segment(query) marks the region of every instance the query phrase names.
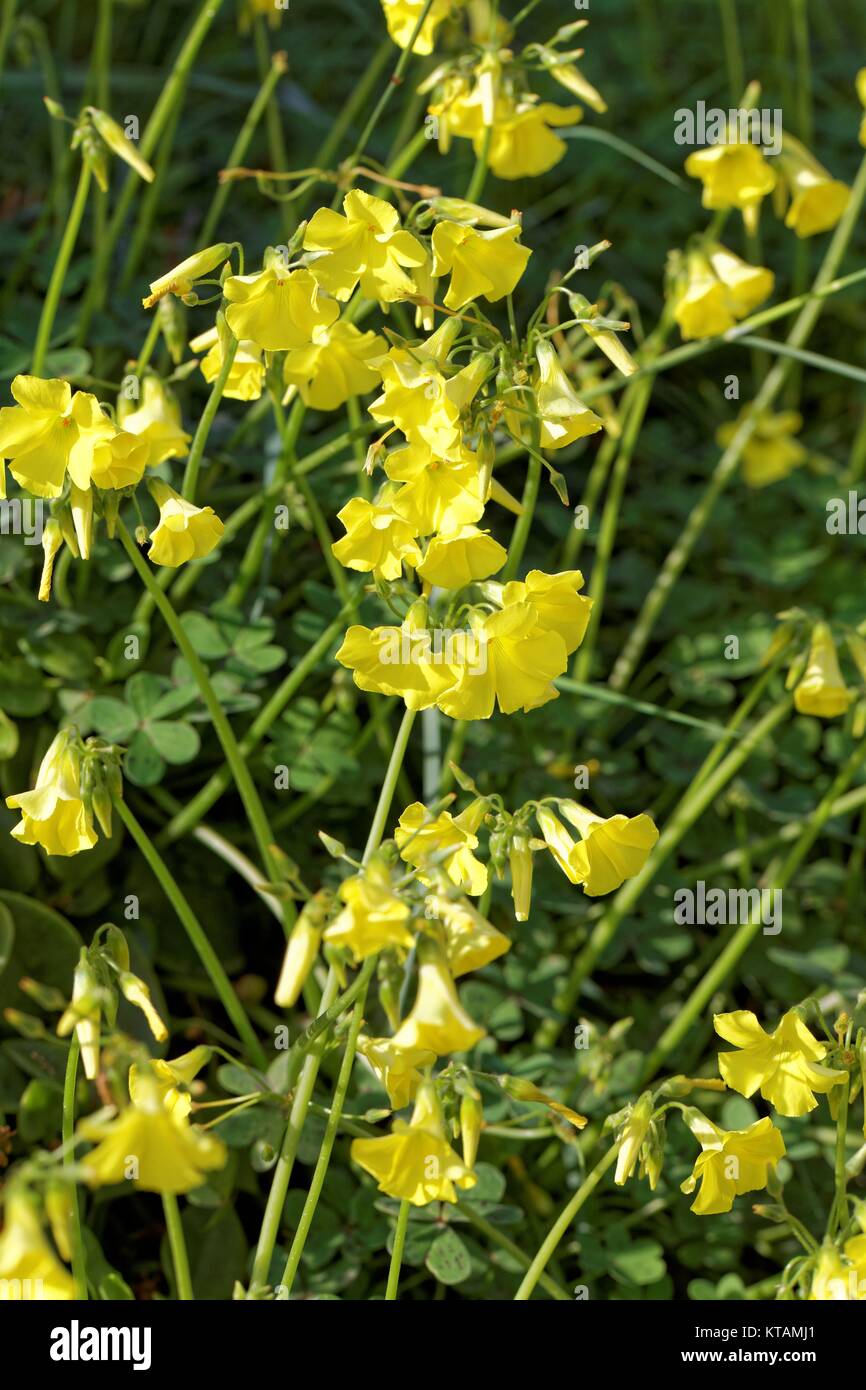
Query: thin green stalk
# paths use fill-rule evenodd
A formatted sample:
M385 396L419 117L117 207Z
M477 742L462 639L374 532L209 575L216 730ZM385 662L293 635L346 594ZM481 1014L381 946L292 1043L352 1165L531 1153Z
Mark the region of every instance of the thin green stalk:
M118 287L121 294L125 293L131 285L150 241L152 230L158 214L165 202L165 185L174 157L174 142L181 114L181 101L177 100L173 109L164 136L160 143L154 162L154 178L145 191L124 262L118 278Z
M366 864L381 842L384 834L398 778L417 711L406 708L394 742L394 746L368 836L362 862Z
M356 601L354 594L317 640L292 669L263 707L238 745L239 754L245 761L254 752L308 675L313 670L344 626L346 617ZM233 774L230 764L226 764L215 772L181 812L172 819L162 832L161 841L172 841L190 832L207 813L231 783Z
M326 1126L317 1161L281 1281L286 1297L290 1294L319 1201L342 1117L343 1109L353 1069L359 1035L363 1022L368 986L376 964L375 957L370 957L365 963L361 973L365 978L363 987L356 1000L347 1036L345 1048Z
M732 106L737 104L746 84L742 49L736 10L736 0L719 0L724 51L729 84L729 90Z
M406 1236L411 1205L407 1200L403 1200L400 1205L396 1225L385 1296L385 1301L396 1301L398 1297L398 1291Z
M232 335L229 345L223 349L223 357L219 373L214 381L204 410L197 426L186 464L181 491L184 499L194 503L200 467L207 441L223 395L239 345L237 339Z
M522 510L515 523L508 551L508 557L501 576L503 583L513 580L516 576L528 541L541 481L542 461L538 451L540 444L540 429L537 417L533 416L531 424L533 448L528 457L528 465L523 493L521 499Z
M235 578L226 592L225 602L231 607L240 607L252 583L260 579L268 540L273 534L273 515L269 507L264 506ZM288 423L285 419L283 408L276 396L272 394L272 407L281 444L272 479L265 493L281 496L289 474L298 481L295 465L295 449L305 410L303 403L299 398L295 400ZM325 557L333 560L329 543ZM313 497L314 508L318 505ZM341 580L344 573L340 570Z
M433 0L426 0L423 8L407 45L401 52L391 77L368 120L354 149L346 164L350 168L358 163L395 91L402 84L403 74L412 57L413 47L432 6Z
M553 1254L577 1214L617 1157L619 1144L615 1143L605 1154L594 1167L555 1221L534 1258L515 1296L515 1301L528 1301Z
M267 1065L267 1058L217 954L182 891L148 835L124 801L118 797L114 802L118 816L132 837L155 876L180 921L237 1033L257 1065L263 1067Z
M266 104L266 120L271 162L276 173L285 173L288 169L288 156L283 132L281 115L275 93L272 89ZM265 80L271 68L272 58L264 16L256 13L253 20L253 36L260 81ZM290 204L284 202L280 207L280 216L285 233L288 237L293 222L294 214Z
M576 681L586 681L591 673L593 656L603 608L609 566L613 553L621 506L632 460L652 392L652 378L636 385L633 403L629 408L625 426L620 442L603 511L588 593L593 603L586 634L576 654L573 669L573 676Z
M187 1249L177 1199L174 1194L162 1193L162 1201L168 1238L171 1250L178 1301L192 1301L194 1297L192 1287Z
M531 1263L530 1259L516 1243L512 1241L501 1231L477 1212L472 1204L468 1202L460 1206L461 1213L471 1225L491 1242L497 1245L513 1259L527 1269ZM557 1301L572 1301L571 1295L547 1273L540 1273L538 1283ZM485 1132L490 1132L489 1126Z
M268 881L276 884L280 877L272 851L274 838L256 786L227 717L214 690L205 666L188 637L171 603L157 582L122 521L118 520L117 533L134 567L151 595L179 650L188 664L207 708L245 809ZM283 903L284 919L288 924L294 917L294 905L287 899Z
M142 134L139 151L144 159L150 159L157 149L171 117L176 101L181 99L189 73L199 49L222 5L223 0L203 0L199 8ZM79 311L76 346L86 343L93 314L103 305L109 281L109 262L120 236L140 181L135 171L130 170L119 196L102 245L93 267L88 288Z
M6 51L16 14L18 0L3 0L2 9L0 9L0 75L1 77L5 64Z
M40 318L32 358L31 371L36 377L43 374L52 331L64 283L80 227L87 199L91 176L91 169L87 160L83 158L76 191L61 243L53 268Z
M850 1086L850 1075L840 1085L836 1095L838 1108L834 1166L834 1199L828 1222L827 1234L830 1239L847 1224L847 1185L846 1158Z
M488 169L489 155L493 132L493 126L488 126L485 130L481 148L477 156L471 179L466 191L465 197L468 202L478 202L482 195Z
M761 913L753 913L731 936L712 965L692 991L676 1016L665 1030L656 1047L647 1059L644 1080L650 1079L678 1045L714 994L725 982L762 926ZM762 886L770 891L783 891L791 881L826 823L834 813L836 804L866 758L866 740L855 750L840 770L829 789L806 822L795 844L779 869L772 865L768 868Z
M646 599L608 682L615 689L624 689L632 677L670 594L681 576L719 498L738 469L743 451L751 439L761 414L770 409L786 382L792 365L790 358L775 363L718 463L703 496L693 509L674 547L669 553ZM855 179L849 203L837 226L814 283L813 290L820 291L833 280L857 221L866 192L866 161L864 157ZM823 299L811 296L800 312L786 340L786 346L797 349L803 347L822 311Z
M73 1032L69 1046L64 1082L61 1135L64 1148L63 1165L66 1169L74 1166L73 1140L75 1125L76 1086L80 1051L77 1035ZM72 1214L71 1227L72 1265L77 1301L88 1301L88 1289L86 1269L86 1255L82 1232L79 1191L77 1183L70 1181L69 1192Z
M727 756L718 768L696 788L689 786L666 824L663 832L639 873L624 883L594 928L587 942L573 962L569 976L555 1002L560 1018L566 1018L573 1007L585 982L627 915L637 903L645 889L707 807L740 769L759 745L788 714L793 698L787 695L776 703ZM546 1019L535 1038L540 1047L550 1046L556 1039L563 1023L558 1019Z
M273 93L281 77L286 73L288 64L285 53L277 52L272 56L269 69L263 79L259 90L251 105L226 161L225 168L229 170L241 165L266 107L270 104ZM227 180L218 185L202 224L198 239L199 248L210 246L235 182Z

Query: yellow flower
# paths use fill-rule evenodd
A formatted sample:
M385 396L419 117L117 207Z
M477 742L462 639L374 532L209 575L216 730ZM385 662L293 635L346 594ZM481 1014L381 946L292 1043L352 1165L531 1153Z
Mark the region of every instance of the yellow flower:
M358 1051L367 1060L381 1085L386 1090L393 1110L400 1110L412 1101L422 1080L420 1068L427 1068L437 1060L434 1052L420 1048L401 1048L394 1045L390 1038L370 1038L362 1034L358 1041Z
M528 836L524 834L514 834L509 849L509 866L511 874L511 889L516 921L520 922L528 920L531 904L533 869L532 851Z
M407 925L410 917L410 907L394 894L389 872L384 862L374 857L361 872L345 880L340 886L339 895L345 906L334 921L324 930L324 938L330 945L349 948L358 962L389 946L411 948L414 939Z
M147 440L125 430L119 430L109 438L104 439L97 443L93 451L93 458L90 474L90 482L101 489L120 489L135 486L143 476L151 454L150 446Z
M168 1038L168 1029L152 1002L149 989L145 982L131 972L127 971L120 974L118 982L125 998L142 1012L156 1041L161 1042Z
M555 350L548 341L540 341L536 347L537 370L533 379L536 408L541 428L540 442L542 448L550 450L562 448L578 439L601 430L604 422L581 402L563 369ZM525 413L509 411L505 413L508 426L514 436L527 442L530 438L529 421Z
M175 1194L189 1192L205 1182L207 1172L225 1166L227 1151L219 1139L189 1124L180 1107L168 1108L156 1078L143 1071L136 1080L136 1098L114 1118L89 1117L79 1123L80 1136L97 1144L82 1160L86 1180L93 1188L130 1180L139 1190Z
M699 1181L702 1185L690 1210L700 1215L720 1214L731 1210L735 1196L764 1188L768 1179L768 1172L786 1152L782 1135L769 1118L763 1118L742 1131L723 1131L698 1111L688 1110L685 1114L688 1124L702 1148L691 1175L681 1185L681 1190L687 1194L693 1192Z
M275 1003L281 1008L290 1008L295 1004L318 955L322 937L321 904L314 899L301 911L289 936L279 979L274 995Z
M76 1296L74 1279L57 1258L43 1231L33 1199L20 1190L11 1192L5 1200L3 1229L0 1235L0 1301L52 1301L73 1300Z
M401 696L409 709L428 708L435 704L445 690L454 684L456 672L451 665L435 659L430 632L422 625L418 625L410 613L400 627L386 626L370 629L361 625L351 625L335 658L353 672L354 683L362 690Z
M784 222L801 240L834 227L844 212L850 199L850 189L846 184L833 178L802 144L786 134L779 161L787 192L791 199Z
M118 421L126 432L139 437L147 443L149 451L147 466L154 467L171 458L186 457L191 436L183 430L180 407L173 393L155 374L148 374L143 378L140 403L131 401L122 395L118 400L117 413Z
M151 1063L143 1078L139 1068L133 1064L127 1076L131 1100L146 1102L155 1082L163 1105L170 1114L182 1119L189 1115L192 1103L189 1088L193 1080L212 1055L212 1049L202 1044L169 1061L158 1059Z
M219 267L229 256L231 249L228 243L218 243L192 255L150 284L150 295L142 300L143 307L150 308L167 295L171 294L181 297L190 293L196 280L208 276Z
M688 253L685 282L676 297L674 315L684 339L700 339L724 333L766 299L773 290L774 274L765 268L751 266L720 245Z
M47 854L69 856L93 848L97 839L91 816L82 799L80 754L75 736L68 730L61 730L55 737L41 762L34 790L6 797L7 806L21 811L22 819L10 832L23 845L41 845Z
M581 884L587 896L598 896L617 890L626 879L639 872L658 838L658 831L650 817L643 813L633 818L618 814L604 819L569 799L559 803L562 814L581 832L581 841L575 842L557 817L544 806L539 806L536 815L545 841L559 866L573 884Z
M425 7L425 0L381 0L389 35L396 44L404 50L409 46ZM433 0L421 26L411 51L424 57L432 52L438 28L446 18L466 0Z
M478 846L477 830L485 813L486 805L480 797L455 817L445 810L433 817L424 804L417 801L404 810L394 833L394 838L404 861L410 865L421 866L432 859L445 871L452 882L464 892L478 897L486 890L488 878L487 869L472 853Z
M641 1149L650 1127L653 1113L653 1098L651 1092L645 1092L633 1106L619 1135L619 1146L614 1180L617 1185L624 1185L637 1165Z
M527 712L558 696L552 681L566 670L568 656L564 640L558 633L544 630L539 626L537 612L530 602L513 602L494 614L472 615L472 629L478 641L481 659L465 663L458 671L455 683L438 698L439 707L452 718L464 720L490 718L496 702L504 715L520 709Z
M308 222L304 239L304 250L324 253L311 262L310 268L318 283L339 300L348 300L359 282L363 295L370 299L391 302L405 298L415 293L415 284L406 267L423 267L427 254L420 242L408 232L400 229L398 212L390 203L355 188L343 199L343 215L331 209L319 209Z
M351 1146L351 1158L377 1181L379 1190L399 1200L405 1200L416 1206L423 1206L433 1201L457 1202L455 1187L466 1189L475 1186L476 1178L448 1143L441 1109L432 1082L425 1082L419 1087L411 1122L395 1120L391 1135L372 1139L355 1139Z
M820 1252L813 1276L809 1297L809 1301L866 1301L866 1235L860 1235L845 1241L842 1254L833 1245L825 1245Z
M377 364L387 351L387 342L373 331L361 332L354 324L338 321L331 328L324 327L314 331L312 344L288 352L284 365L284 380L287 386L296 386L305 404L317 410L336 410L349 398L372 391L382 378Z
M100 994L98 983L91 968L86 948L82 948L74 971L72 996L70 1004L57 1023L57 1037L66 1037L74 1030L79 1047L82 1065L86 1077L92 1081L98 1076L100 1063L100 1028L101 1006L105 994Z
M467 448L459 449L453 459L446 462L436 457L427 444L417 441L389 453L383 464L388 478L404 484L391 500L391 505L406 519L416 536L428 535L438 531L454 531L481 518L485 505L483 478L477 458Z
M151 544L148 554L153 563L168 567L177 567L193 559L201 559L210 554L221 538L224 530L223 524L210 507L200 508L185 500L167 484L155 479L150 485L150 490L160 509L160 519L150 538Z
M60 497L67 471L75 484L81 488L89 487L95 449L116 434L115 426L102 411L95 397L87 392L72 392L67 382L20 375L12 381L11 392L18 405L0 409L0 458L11 460L10 471L18 483L38 497Z
M359 497L354 497L338 512L338 518L346 529L346 536L331 545L332 553L346 567L363 572L373 572L376 577L387 580L394 580L401 577L403 562L415 567L421 559L421 553L408 522L390 506L378 504Z
M846 688L839 664L831 631L826 623L818 622L812 629L809 657L806 669L794 691L794 702L798 713L827 718L833 718L845 713L855 697L855 693Z
M254 342L248 340L239 342L223 393L226 398L247 401L258 400L262 394L265 372L261 348ZM211 383L216 379L222 369L224 359L218 331L216 326L191 340L189 346L192 353L207 352L200 364L200 369L206 382Z
M512 581L502 588L499 600L505 608L510 604L528 602L537 614L538 629L544 632L558 634L564 641L567 654L573 653L580 645L585 635L592 607L593 600L578 593L584 582L582 573L577 570L559 572L551 575L539 570L531 570L523 581Z
M507 551L487 531L479 530L475 525L466 525L454 531L435 536L430 540L423 561L416 565L417 574L429 584L445 589L457 589L486 578L501 568L507 559Z
M434 229L432 239L434 276L442 276L450 272L451 280L444 302L446 307L457 310L480 295L493 303L513 292L527 264L532 250L517 244L521 229L519 222L485 231L455 222L439 222Z
M485 1035L485 1030L474 1023L460 1002L453 978L442 950L432 940L423 937L418 940L418 958L419 962L417 995L412 1009L392 1039L394 1046L429 1049L439 1056L469 1050Z
M254 274L228 277L223 292L230 305L226 311L226 320L233 334L240 340L251 340L266 352L300 348L311 343L315 330L332 325L339 315L339 306L335 301L324 296L309 269L284 270L276 259Z
M445 333L441 328L423 344L411 350L394 348L381 363L383 394L370 405L369 412L375 420L385 422L392 420L411 442L422 441L439 460L462 457L462 416L482 384L492 361L486 354L476 358L453 376L447 378L442 371L443 347L453 338L457 320L450 320Z
M795 1010L786 1012L772 1034L766 1034L752 1011L741 1010L714 1015L714 1026L718 1035L742 1050L719 1053L719 1072L728 1086L749 1098L757 1089L779 1114L794 1117L806 1114L818 1106L813 1093L825 1094L846 1079L846 1072L819 1065L829 1049L815 1038Z
M859 70L856 76L855 83L858 97L862 105L866 108L866 67ZM866 146L866 114L864 114L861 123L859 133L859 142L862 146Z
M577 1128L584 1128L588 1122L587 1118L562 1103L557 1101L525 1078L505 1074L499 1077L499 1084L508 1095L524 1103L535 1103L542 1104Z
M510 949L511 942L465 899L454 900L441 894L433 894L426 899L425 913L442 924L445 932L445 947L449 971L454 979L478 969L498 958Z
M575 125L582 119L583 111L580 106L562 107L529 94L515 103L510 100L498 102L489 149L489 165L495 176L507 180L543 174L556 165L566 152L568 146L550 127ZM474 139L476 154L480 152L484 138L483 129Z
M778 177L757 146L750 143L726 143L713 145L690 154L684 163L687 175L700 179L703 185L702 204L706 209L721 210L737 207L742 211L748 227L756 228L758 210L762 199L775 188Z
M743 477L748 486L758 488L767 486L787 476L807 460L807 451L798 441L790 437L802 427L802 417L796 411L784 411L774 415L766 411L759 415L755 429L742 452ZM742 422L742 418L720 427L716 433L717 442L726 447L733 439Z

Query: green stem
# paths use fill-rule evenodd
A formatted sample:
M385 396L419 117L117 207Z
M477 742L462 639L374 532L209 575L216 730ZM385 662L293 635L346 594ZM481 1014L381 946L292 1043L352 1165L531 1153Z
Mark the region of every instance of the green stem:
M402 1262L411 1204L407 1200L403 1200L400 1205L396 1225L386 1290L385 1301L397 1301Z
M394 793L410 735L417 711L406 708L395 739L390 761L385 776L363 855L363 864L367 863L381 842L390 811Z
M714 994L725 982L762 926L761 913L756 913L739 926L664 1032L646 1062L644 1081L650 1079L678 1045ZM848 759L807 821L795 844L779 870L772 864L768 869L762 887L782 891L787 887L826 823L834 813L836 804L866 758L865 740Z
M188 637L170 601L161 588L122 521L117 521L117 533L134 567L151 595L179 650L188 664L208 711L245 809L268 881L276 884L280 877L272 849L274 838L262 803L245 758L240 749L229 721L218 699L205 666ZM283 901L284 920L287 924L294 919L295 911L291 900Z
M174 1194L162 1193L162 1200L167 1232L172 1255L178 1301L192 1301L194 1297L192 1287L187 1249L177 1199Z
M347 615L357 601L354 595L293 668L263 707L238 745L238 750L242 759L247 760L259 745L309 674L328 650L338 633L343 629ZM211 777L181 812L174 816L162 833L161 839L173 841L190 832L223 794L231 783L233 774L231 765L227 763Z
M375 957L370 957L365 963L361 973L364 983L355 1003L339 1073L332 1100L327 1123L316 1165L295 1235L281 1280L287 1298L290 1294L321 1194L340 1124L354 1064L359 1034L362 1026L368 986L376 964Z
M225 168L230 171L242 163L265 109L269 106L274 91L280 79L287 71L286 54L279 52L272 56L269 69L263 79L259 90L251 105L226 161ZM234 180L228 180L218 185L202 224L198 239L199 248L207 247L212 240L234 186Z
M623 689L629 683L670 594L682 574L719 498L738 469L742 453L752 437L762 413L769 410L787 381L792 362L788 358L774 364L728 446L723 453L702 498L692 511L675 546L668 555L646 599L610 678L612 688ZM865 157L861 162L848 205L836 229L813 286L813 291L821 291L833 280L857 221L866 191L866 161ZM823 299L811 296L800 312L786 340L787 346L798 349L804 345L822 311Z
M619 1146L618 1142L612 1146L594 1167L555 1221L534 1258L515 1296L515 1301L528 1301L546 1266L578 1212L595 1189L616 1158Z
M51 334L65 279L77 238L86 204L91 176L90 166L85 158L82 163L75 195L52 272L40 318L33 353L31 371L34 376L42 376L49 347Z
M218 956L185 896L145 830L122 799L118 797L113 800L117 814L144 857L179 919L239 1037L243 1042L257 1065L263 1067L267 1065L267 1058Z
M18 0L4 0L0 12L0 77L5 65L6 52L16 13Z
M731 102L736 105L745 87L745 72L736 9L736 0L720 0L720 13L726 64Z
M402 51L391 77L380 97L364 128L356 146L346 163L350 169L358 163L395 91L402 84L403 74L412 57L412 49L433 4L433 0L426 1L407 45Z
M150 159L155 152L167 127L177 101L181 99L189 73L199 49L224 0L203 0L143 132L140 144L140 153L144 159ZM75 344L81 347L87 340L93 313L103 305L109 281L109 262L122 231L131 204L141 181L134 170L129 171L91 273L90 282L79 312Z
M468 1221L474 1227L490 1241L498 1246L527 1270L531 1262L530 1259L517 1244L512 1241L476 1211L471 1202L465 1202L460 1209L462 1214ZM571 1296L548 1273L540 1273L538 1283L557 1301L571 1301ZM485 1132L490 1133L490 1127L486 1127Z
M837 1095L838 1112L834 1164L835 1196L828 1223L827 1234L830 1239L847 1224L847 1186L846 1157L850 1084L850 1075L840 1086Z
M540 447L540 426L537 416L533 415L531 423L533 451L528 455L528 466L521 503L522 510L515 523L508 551L508 557L501 576L503 584L515 578L523 556L530 532L539 491L542 467L541 457L538 451Z
M68 1051L63 1092L62 1127L62 1142L64 1147L63 1166L67 1168L74 1166L73 1138L74 1139L76 1087L80 1049L77 1037L73 1031ZM76 1290L76 1300L88 1301L88 1289L86 1269L86 1257L82 1230L79 1191L78 1185L72 1181L70 1185L70 1198L72 1210L72 1267Z
M198 424L186 464L181 491L184 499L194 503L201 463L209 434L223 395L239 345L237 339L232 336L228 347L223 349L223 357L219 373L215 379L204 410Z
M465 195L466 202L478 202L482 194L488 170L489 155L494 127L490 126L485 129L481 148L477 156L472 176Z

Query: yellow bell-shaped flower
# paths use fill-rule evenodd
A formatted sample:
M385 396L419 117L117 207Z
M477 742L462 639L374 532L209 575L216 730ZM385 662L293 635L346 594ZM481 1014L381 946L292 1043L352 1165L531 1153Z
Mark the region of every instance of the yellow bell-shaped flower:
M192 1101L189 1088L200 1070L212 1057L212 1048L200 1045L172 1060L156 1059L151 1063L143 1078L139 1068L133 1064L127 1076L131 1100L145 1102L152 1091L154 1081L167 1111L179 1118L185 1118L190 1114Z
M69 730L60 730L41 761L34 790L6 797L7 806L21 811L22 819L10 832L22 844L41 845L47 854L69 856L94 848L97 838L90 812L86 809L81 792L81 763L77 737Z
M511 942L465 899L453 899L443 894L432 894L425 901L425 915L441 923L445 933L445 947L448 967L454 979L484 966L501 956L511 948Z
M386 1091L393 1109L400 1110L413 1100L423 1078L421 1070L430 1067L436 1060L435 1053L427 1049L397 1047L390 1038L371 1038L361 1034L358 1041L358 1052L366 1059L379 1082Z
M579 106L562 107L553 102L541 101L535 94L528 94L516 102L509 98L497 102L489 150L489 165L495 176L507 180L540 175L554 167L566 153L567 145L551 128L577 124L583 118L583 109ZM481 150L484 132L474 137L476 154Z
M845 1080L847 1072L820 1065L828 1049L812 1035L796 1010L788 1010L772 1034L766 1034L753 1012L741 1010L713 1016L716 1033L741 1050L719 1053L719 1072L728 1086L749 1098L756 1090L783 1116L802 1116L818 1106L814 1093L825 1094Z
M403 484L391 500L391 504L409 524L415 536L426 536L438 531L452 532L481 519L485 506L484 485L480 465L476 456L466 449L457 450L457 456L446 462L438 458L427 444L419 440L387 454L383 467L389 479Z
M74 1279L57 1257L44 1234L34 1199L20 1189L11 1188L4 1204L3 1228L0 1238L0 1301L54 1301L73 1300L76 1296Z
M692 1193L700 1181L700 1190L690 1210L700 1215L720 1214L731 1210L735 1196L765 1188L769 1172L786 1152L782 1135L769 1118L762 1119L741 1131L723 1131L695 1109L684 1112L687 1123L701 1145L702 1151L695 1163L692 1174L680 1186L684 1193Z
M466 893L479 897L486 890L488 881L487 867L473 854L479 843L476 832L486 812L486 803L479 797L455 817L445 810L434 817L423 803L415 802L402 812L393 836L405 863L422 867L433 857L456 886ZM422 883L430 881L420 875Z
M723 247L711 245L703 249L690 251L686 259L685 278L675 294L674 315L684 340L697 340L725 333L740 319L746 316L771 293L774 281L772 272L762 267L751 266Z
M750 438L742 451L742 468L744 480L748 486L755 488L765 487L787 476L795 469L805 463L808 456L807 451L793 436L802 428L803 418L797 411L784 411L776 414L765 412L759 414ZM720 427L716 433L716 439L723 446L730 444L739 429L741 419Z
M371 630L362 625L351 625L335 658L352 671L355 684L362 690L400 696L411 709L424 709L436 704L446 690L453 686L459 673L454 666L439 658L432 648L431 634L424 626L416 622L410 612L402 626L383 626Z
M153 563L173 568L194 559L202 559L211 553L223 535L224 526L211 507L200 508L185 500L167 484L159 480L153 480L148 486L160 510L159 522L150 536L151 545L148 554Z
M531 255L531 250L517 243L521 228L519 223L482 231L474 227L455 222L439 222L434 229L432 238L433 258L433 275L438 277L450 273L452 279L443 302L447 308L458 310L480 295L493 303L513 292Z
M411 52L421 56L429 55L433 50L437 31L445 19L463 4L466 0L433 0L425 15L426 0L381 0L389 36L402 49L408 48L417 29L418 31ZM423 24L418 28L423 15Z
M330 326L339 317L339 304L321 293L318 282L307 268L285 270L277 258L272 257L270 263L254 274L228 277L222 290L229 305L226 311L226 320L231 331L239 340L250 340L263 350L270 352L304 347L311 342L316 329Z
M700 179L703 186L702 206L715 211L736 208L740 209L748 228L753 231L757 226L760 203L776 187L777 175L758 147L750 143L731 142L715 144L690 154L685 162L685 171L688 176Z
M579 882L588 896L596 896L616 891L626 879L639 873L658 838L658 830L649 816L643 813L633 817L618 814L608 818L600 817L572 800L562 800L559 804L562 814L580 832L581 840L570 854L570 862Z
M444 589L458 589L488 577L500 569L507 559L507 550L487 532L472 525L466 525L454 531L440 534L430 540L422 562L416 565L417 574L428 584Z
M334 921L324 931L324 940L333 946L347 947L352 952L356 961L360 961L386 947L411 948L414 938L408 927L411 907L394 893L388 867L382 859L375 857L360 872L345 880L340 886L339 895L345 906Z
M422 1082L417 1094L411 1122L395 1121L391 1136L354 1140L351 1146L351 1158L377 1181L379 1190L399 1200L405 1200L416 1206L423 1206L433 1201L456 1202L456 1188L467 1189L475 1186L476 1178L447 1140L443 1116L432 1082Z
M536 708L558 696L552 681L567 668L568 658L564 640L558 633L540 629L535 607L529 602L515 602L492 614L472 616L472 628L478 641L481 657L462 666L453 685L438 698L439 707L453 719L489 719L496 703L504 715Z
M603 428L603 422L591 409L582 403L567 376L552 345L543 339L536 346L537 371L533 383L537 411L541 426L540 441L542 448L552 450L559 449ZM509 410L506 417L511 431L518 439L529 440L529 423L525 416Z
M140 1072L136 1082L136 1095L132 1102L114 1118L88 1117L79 1122L79 1135L97 1145L81 1159L86 1180L93 1188L130 1180L137 1189L159 1193L180 1194L193 1190L205 1182L207 1172L223 1167L228 1154L224 1144L214 1136L190 1124L178 1105L171 1109L164 1102L162 1089L157 1079L147 1072Z
M794 690L794 703L798 713L832 719L846 712L856 695L845 686L830 628L825 622L818 622L812 630L808 662L804 673Z
M223 391L225 398L246 401L258 400L261 396L265 377L265 367L262 358L262 349L254 342L247 340L239 342ZM211 383L219 376L223 366L224 357L217 327L213 327L190 341L189 346L193 353L206 352L199 367L206 382Z
M578 570L564 571L551 575L539 570L530 570L524 581L512 581L501 589L500 601L504 607L517 603L528 602L536 612L538 629L543 632L556 634L562 638L569 656L579 647L585 636L594 600L579 593L584 583L583 574Z
M341 301L348 300L359 283L364 297L389 303L415 294L415 283L407 268L422 268L427 258L426 250L412 234L400 228L398 212L389 202L354 188L343 199L343 214L324 208L317 210L307 225L304 238L304 250L322 253L309 265L313 275L322 287Z
M80 391L73 393L67 382L19 375L12 381L11 392L18 405L0 408L0 460L10 460L10 471L20 486L39 497L55 498L61 495L67 471L78 488L89 488L95 449L116 434L116 427L102 411L94 395Z
M809 1296L809 1301L866 1301L866 1235L858 1235L846 1241L841 1252L831 1244L825 1244L820 1251L813 1275Z
M372 331L362 332L354 324L338 321L331 326L314 330L312 343L287 353L283 373L286 386L296 386L305 404L313 409L330 411L337 409L349 399L366 393L377 387L381 379L379 364L388 351L387 341Z
M802 144L786 134L779 161L788 194L791 200L785 218L785 225L794 231L798 238L803 239L830 229L836 225L848 205L851 190L846 184L833 178Z
M403 517L389 505L376 503L356 495L338 512L338 518L346 530L347 535L331 545L332 553L341 564L354 570L371 573L384 580L397 580L401 575L404 562L414 567L421 561L421 552L409 525Z
M274 996L275 1003L282 1008L292 1008L297 1000L319 953L322 936L322 921L321 904L314 901L304 906L293 927L288 940L281 970Z
M866 108L866 67L859 70L856 76L855 83L858 97L862 105ZM863 115L859 131L859 143L866 148L866 114Z
M413 1008L392 1039L395 1047L428 1049L440 1056L469 1050L485 1035L485 1031L472 1020L460 1002L443 950L429 938L421 937L418 942L418 990Z
M149 451L147 467L155 467L171 458L182 458L187 455L191 436L183 430L180 407L173 393L155 374L146 374L142 382L140 402L120 394L117 405L117 417L124 430L146 442Z

